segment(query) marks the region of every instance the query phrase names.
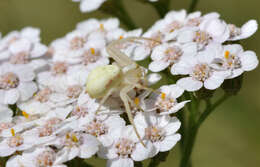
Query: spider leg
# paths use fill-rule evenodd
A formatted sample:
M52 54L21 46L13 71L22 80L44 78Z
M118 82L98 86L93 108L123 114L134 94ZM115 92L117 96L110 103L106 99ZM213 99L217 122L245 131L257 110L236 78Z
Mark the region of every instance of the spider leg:
M128 37L128 38L117 40L114 41L109 44L106 48L107 51L110 57L111 57L122 67L136 63L130 59L132 58L130 58L121 51L119 50L121 49L116 48L116 45L122 44L128 42L139 43L140 45L140 40L152 41L158 43L158 44L162 43L153 39L142 37Z
M139 106L141 105L137 104L127 95L127 98L129 102L130 102L132 106L136 106L137 108L143 112L145 111Z
M128 86L127 86L120 91L120 97L122 100L124 104L128 118L133 127L138 139L139 139L140 143L145 147L145 145L142 140L137 130L133 120L133 115L132 115L130 107L128 102L129 102L128 98L126 97L128 96L127 93L135 87L131 85L130 85Z
M114 59L118 64L118 65L122 67L130 65L136 63L133 61L126 55L121 51L115 47L117 43L116 42L118 41L115 41L113 42L106 47L106 49L110 57Z
M100 111L101 106L104 104L109 97L116 89L117 88L111 88L107 93L101 100L97 109L96 113L97 115Z
M140 84L137 83L133 85L137 88L146 90L152 92L156 93L161 94L161 92L157 90L147 87L144 86Z

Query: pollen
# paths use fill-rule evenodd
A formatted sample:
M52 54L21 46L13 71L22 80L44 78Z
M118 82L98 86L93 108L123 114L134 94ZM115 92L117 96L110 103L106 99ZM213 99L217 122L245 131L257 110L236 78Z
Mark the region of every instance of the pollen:
M56 158L55 153L52 149L49 149L45 151L38 155L36 159L37 159L37 163L39 167L50 166L52 166L54 161L55 161Z
M53 75L65 74L67 72L68 66L65 62L55 62L52 67L51 70Z
M8 72L4 74L5 75L0 76L0 89L2 89L9 90L9 89L18 87L19 83L19 79L17 75L16 74L11 72Z
M85 39L81 37L74 37L70 42L70 48L73 50L77 50L83 48L85 43Z
M95 54L95 49L94 48L90 48L91 54L95 55L93 54Z
M102 24L100 24L99 28L103 31L104 31L104 25Z
M228 59L230 54L230 52L229 51L225 51L225 55L224 55L226 59Z
M139 106L140 102L140 99L139 98L135 98L134 101L135 105L138 106Z
M75 134L72 134L71 137L72 141L77 143L79 141Z
M22 114L27 120L29 118L29 114L27 112L23 111L22 110Z
M11 132L12 136L15 136L15 131L12 127Z
M161 98L163 101L164 99L165 101L166 95L165 93L161 93Z
M66 135L66 139L70 139L70 136L68 132Z
M151 141L152 142L156 142L164 140L165 136L165 133L163 129L159 127L153 126L151 126L145 129L145 138Z
M129 158L130 154L134 151L135 147L135 143L131 140L124 138L120 138L115 144L116 151L117 155L123 158Z

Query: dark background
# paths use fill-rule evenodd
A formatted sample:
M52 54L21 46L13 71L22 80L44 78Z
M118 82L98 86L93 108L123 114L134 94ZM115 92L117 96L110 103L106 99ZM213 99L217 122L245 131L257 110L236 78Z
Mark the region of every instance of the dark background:
M247 73L244 77L244 82L242 90L238 95L227 101L213 113L203 125L200 131L197 139L193 156L194 167L217 167L221 166L226 167L260 167L260 135L259 131L260 123L260 91L259 87L260 83L260 67L254 71ZM0 0L0 31L4 35L13 30L19 30L26 26L33 26L41 28L42 32L42 41L46 44L58 37L61 37L68 32L73 30L77 22L92 17L100 18L109 16L98 12L90 13L81 13L79 10L79 4L71 2L71 0ZM260 12L259 8L260 0L200 0L197 9L205 13L213 11L219 12L222 18L231 23L241 25L250 19L255 19L259 21L260 16ZM155 10L149 5L145 5L133 0L123 0L131 16L139 27L147 28L153 24L158 18ZM260 53L259 43L260 41L260 34L258 31L254 36L249 39L242 41L244 48ZM160 167L177 166L179 159L178 146L171 153L166 162L161 164ZM191 0L171 0L171 9L179 10L185 8L187 9ZM104 165L106 161L94 158L88 161L96 167Z

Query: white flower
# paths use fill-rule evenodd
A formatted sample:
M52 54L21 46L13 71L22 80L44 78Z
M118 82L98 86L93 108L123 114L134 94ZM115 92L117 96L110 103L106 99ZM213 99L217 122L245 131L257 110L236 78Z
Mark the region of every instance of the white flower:
M156 149L155 153L153 156L159 152L163 152L171 150L181 138L180 134L176 133L180 127L181 124L179 120L175 117L154 115L149 113L140 113L135 116L135 117L134 121L138 129L138 131L143 132L145 133L144 140L145 143L151 143Z
M96 137L102 144L105 148L106 147L110 146L113 142L113 138L114 134L121 130L125 125L125 121L121 117L116 115L106 116L90 116L92 115L89 116L79 120L79 130L83 131L86 133Z
M68 88L65 92L61 93L56 92L51 90L52 89L46 88L39 90L34 96L34 97L29 100L25 102L23 102L17 103L18 108L25 112L31 116L36 115L44 116L45 115L52 110L59 107L64 107L71 104L76 101L78 97L82 90L81 86L73 85L75 86L68 87Z
M33 150L25 152L21 155L15 156L10 158L7 162L6 166L9 167L20 167L24 166L29 167L43 166L54 167L66 167L66 165L64 165L60 162L63 157L60 156L62 155L58 155L52 148L48 147L38 147L40 148L36 148Z
M232 44L234 45L224 45L223 47L219 46L216 48L222 50L214 60L214 66L212 66L218 70L229 70L231 75L227 76L228 79L234 78L240 75L245 71L250 71L256 68L257 67L259 62L255 52L251 51L244 51L241 45L237 44Z
M186 27L180 30L177 36L177 41L180 43L196 42L198 45L198 49L202 50L203 49L212 42L223 43L228 40L230 31L226 23L223 21L217 18L213 18L215 19L207 19L202 22L198 27Z
M70 66L68 63L64 62L56 62L52 63L51 68L49 71L45 71L38 74L37 77L37 83L38 83L40 87L46 88L46 87L50 89L55 92L63 94L66 96L66 92L71 86L80 85L78 86L83 86L86 82L88 72L86 69L83 71L79 71L79 73L76 73L78 66Z
M256 20L250 20L247 22L240 28L233 24L229 24L228 26L230 30L230 35L229 40L233 41L235 40L239 40L247 38L251 36L257 31L258 27L258 25Z
M59 137L55 142L54 146L55 144L58 148L62 147L59 153L63 159L64 160L60 162L65 162L73 159L77 157L84 158L84 159L92 157L95 153L96 154L99 149L100 142L99 144L98 140L94 136L82 133L74 132L69 132L64 135Z
M26 150L33 147L37 142L32 136L23 134L16 133L14 129L11 129L12 136L10 137L4 138L0 143L0 157L4 157L9 156L16 152L17 151L21 151Z
M196 91L203 87L203 86L207 89L213 90L217 88L222 84L224 80L230 73L229 71L223 70L224 71L214 70L211 66L215 58L218 53L217 53L212 49L208 49L198 53L198 55L194 56L186 57L180 63L176 69L176 70L179 74L186 75L190 75L187 77L182 78L177 81L177 85L188 91Z
M37 87L33 80L35 78L35 74L29 66L21 65L13 65L6 63L0 66L0 103L5 104L13 104L17 102L18 101L24 101L29 99L37 91Z
M71 0L75 2L80 2L80 8L81 12L90 12L98 9L106 0Z
M86 43L87 37L86 39L86 35L83 31L77 30L75 30L69 33L63 38L58 39L51 43L51 44L50 48L52 49L52 53L53 57L52 61L57 62L77 63L78 61L77 57L80 57L84 52L84 47Z
M113 145L107 148L103 148L100 153L99 156L109 159L107 163L107 167L116 167L120 166L129 167L134 167L134 162L132 161L141 161L150 157L154 155L155 150L152 146L152 145L148 143L145 148L141 143L137 142L139 141L131 125L129 125L125 127L118 131L117 130L118 133L113 136L114 141Z
M157 40L160 41L167 42L165 41L175 40L177 35L181 32L183 28L192 27L198 27L202 23L209 20L216 19L219 17L219 13L210 13L203 16L201 16L201 12L197 11L189 14L187 14L186 10L184 10L174 11L174 10L167 13L164 18L156 22L144 35L146 37L152 38Z
M120 24L119 20L116 18L111 18L107 19L100 20L94 19L89 19L85 21L81 22L77 24L76 29L84 32L88 34L92 33L93 32L99 32L106 36L106 34L119 28L119 24Z
M158 82L162 79L162 76L160 74L156 73L151 73L147 75L148 85L149 86L150 86Z
M174 84L170 85L165 85L159 88L161 89L157 90L162 93L161 94L155 93L151 94L149 98L144 100L144 106L142 107L144 110L145 111L155 111L161 115L166 115L170 114L175 113L185 106L186 103L190 102L190 100L183 101L179 103L178 104L177 98L178 98L183 94L184 90L178 86Z
M183 27L183 23L185 20L186 16L186 12L185 10L181 10L179 11L172 11L166 14L166 16L162 19L156 22L144 35L144 37L147 37L155 39L160 41L164 41L165 38L170 38L165 36L170 34L172 35L170 35L172 39L177 35L178 31L179 30ZM158 34L163 33L160 35Z
M10 109L5 105L0 104L0 136L3 130L4 131L14 126L13 122L12 124L13 116L12 118L13 114L13 111Z
M227 25L224 21L217 18L213 18L215 19L209 19L202 22L199 27L202 32L205 32L209 34L209 35L213 40L214 41L221 43L225 42L229 37L230 30L229 29Z
M38 69L42 67L47 65L47 64L46 60L42 59L38 59L43 56L44 56L47 51L47 47L44 45L40 43L33 43L27 39L21 38L23 39L18 39L13 42L9 47L9 54L8 58L10 63L13 64L27 64L34 69Z
M9 46L14 42L19 39L26 39L30 41L32 43L36 43L40 42L40 30L36 28L30 27L24 27L20 32L16 31L13 31L11 32L1 39L0 44L0 51L8 50Z
M163 70L167 68L169 66L171 66L171 73L175 75L177 74L175 68L175 67L179 65L177 64L181 61L182 57L189 56L194 56L197 52L196 44L192 43L190 43L185 45L181 45L177 43L165 43L156 47L155 47L151 55L151 59L153 60L149 65L149 69L154 72L158 72Z
M109 32L108 31L107 37L109 41L121 39L129 37L140 37L142 33L142 29L141 28L129 31L125 31L124 29L118 28L119 29L115 29Z
M0 104L0 123L7 123L12 121L12 119L13 111L10 109L5 105ZM0 128L1 130L1 126Z

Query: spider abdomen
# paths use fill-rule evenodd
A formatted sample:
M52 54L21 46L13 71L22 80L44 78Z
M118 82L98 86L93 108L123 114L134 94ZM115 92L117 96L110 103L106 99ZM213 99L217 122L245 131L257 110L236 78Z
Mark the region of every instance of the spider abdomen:
M100 98L104 96L110 88L117 86L117 84L120 84L121 78L121 72L120 68L116 65L104 65L106 66L102 66L98 67L91 71L88 77L86 86L86 90L89 95L93 98Z

